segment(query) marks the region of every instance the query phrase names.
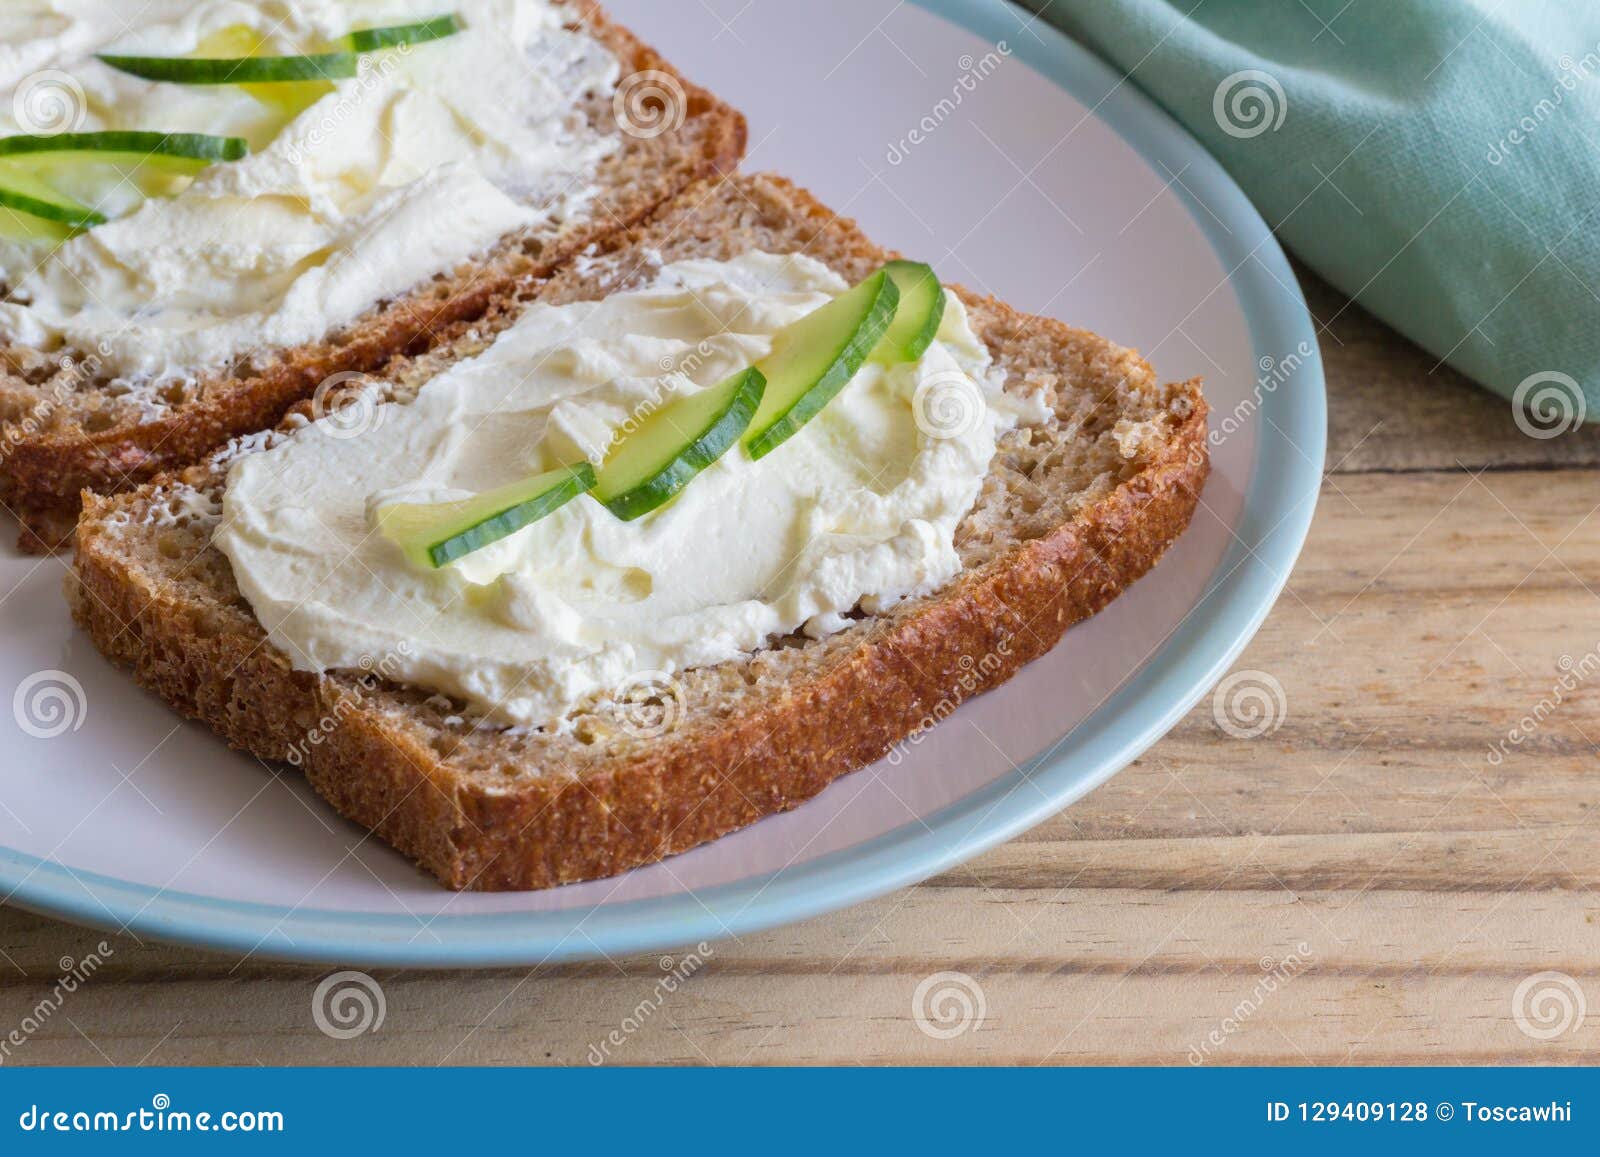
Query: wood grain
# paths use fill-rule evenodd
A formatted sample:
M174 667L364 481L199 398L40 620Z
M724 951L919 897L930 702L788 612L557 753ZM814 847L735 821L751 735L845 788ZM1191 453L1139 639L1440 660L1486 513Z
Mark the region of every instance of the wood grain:
M315 1028L311 993L328 969L266 965L114 938L104 968L6 1058L9 1064L348 1063L718 1063L1502 1063L1600 1060L1600 775L1600 674L1561 685L1600 644L1600 429L1539 441L1520 434L1505 402L1471 388L1308 277L1312 310L1330 326L1323 339L1331 390L1329 474L1308 546L1288 590L1236 668L1276 679L1286 706L1267 735L1236 739L1206 701L1147 755L1080 804L1020 839L923 885L830 917L718 945L668 994L658 958L477 974L376 972L388 1005L382 1030L343 1042ZM102 934L0 909L0 1034L27 1016L54 983L60 958L91 952ZM1595 1010L1550 1040L1512 1007L1520 985L1545 971L1566 974ZM985 1016L948 1040L922 1030L913 1011L919 986L941 972L965 973ZM1560 702L1523 735L1519 721L1559 691Z
M1398 471L1527 468L1540 470L1600 467L1600 422L1547 440L1530 439L1517 430L1510 402L1478 387L1344 298L1304 268L1295 266L1316 324L1330 384L1327 464L1332 472Z

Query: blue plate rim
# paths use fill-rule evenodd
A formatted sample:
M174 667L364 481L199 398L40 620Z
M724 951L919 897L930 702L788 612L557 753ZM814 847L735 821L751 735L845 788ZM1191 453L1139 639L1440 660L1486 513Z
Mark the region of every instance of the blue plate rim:
M931 815L857 845L772 873L686 893L579 909L434 917L430 919L353 911L291 908L156 889L0 847L0 885L18 907L74 922L195 947L275 959L388 967L483 967L540 964L653 952L741 935L835 911L928 878L1031 828L1099 786L1163 736L1215 683L1249 642L1276 600L1303 546L1320 488L1326 440L1325 388L1319 355L1298 368L1294 390L1272 391L1261 400L1258 451L1235 539L1196 607L1209 604L1207 616L1188 615L1138 673L1066 737L1016 771ZM1293 271L1265 222L1223 168L1187 131L1102 61L1049 25L1035 21L1021 38L1029 15L999 0L911 0L1010 51L1080 101L1149 162L1186 175L1173 187L1228 269L1258 358L1319 343Z

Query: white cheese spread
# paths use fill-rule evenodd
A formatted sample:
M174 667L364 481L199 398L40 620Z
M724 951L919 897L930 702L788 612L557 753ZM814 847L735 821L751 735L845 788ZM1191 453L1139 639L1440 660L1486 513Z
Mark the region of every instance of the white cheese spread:
M0 308L0 339L48 349L63 341L94 354L111 374L133 380L184 377L249 351L309 342L488 248L508 232L556 224L584 211L598 163L618 146L616 136L593 131L577 107L586 95L614 88L620 65L595 39L563 27L564 11L545 0L160 0L131 5L104 0L23 0L0 13L0 133L115 130L194 132L245 137L252 151L241 161L212 165L174 195L144 199L127 183L99 189L97 208L114 219L62 244L0 238L0 276L11 292ZM148 81L109 68L94 53L185 56L228 29L249 28L269 56L315 51L354 29L407 23L454 12L464 30L444 39L363 56L363 69L296 115L235 85L204 86Z
M332 415L231 466L216 540L268 636L300 669L375 669L465 701L479 713L504 724L556 725L574 709L639 677L730 660L800 629L817 636L842 628L853 607L875 612L948 582L961 569L953 533L977 499L1000 433L1033 414L1005 393L958 300L951 294L938 338L917 363L866 366L803 430L757 462L737 445L691 482L673 501L635 521L621 522L589 496L439 571L420 571L375 530L377 509L388 502L459 499L583 457L599 460L618 434L677 392L707 388L769 352L775 332L847 288L837 275L811 258L753 252L727 262L687 261L666 265L648 287L593 302L532 306L486 350L427 381L411 402L380 405L360 424Z

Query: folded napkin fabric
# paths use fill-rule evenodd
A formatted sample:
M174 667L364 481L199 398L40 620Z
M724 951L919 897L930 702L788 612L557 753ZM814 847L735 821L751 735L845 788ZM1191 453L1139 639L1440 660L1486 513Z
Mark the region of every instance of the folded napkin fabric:
M1180 120L1221 160L1291 250L1336 287L1451 366L1517 403L1523 427L1544 437L1600 415L1600 3L1593 0L1026 0L1031 7L1112 63Z

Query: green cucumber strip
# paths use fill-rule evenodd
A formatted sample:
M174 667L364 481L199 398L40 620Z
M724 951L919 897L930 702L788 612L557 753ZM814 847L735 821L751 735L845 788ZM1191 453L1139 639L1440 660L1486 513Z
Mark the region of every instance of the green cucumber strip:
M25 158L36 158L43 164L72 161L99 161L118 164L138 164L150 161L175 161L203 167L212 163L237 161L248 154L248 143L242 138L190 133L168 133L139 131L106 131L81 133L64 133L51 136L19 135L0 138L0 157L20 162Z
M883 267L895 282L899 293L899 304L894 320L873 352L873 360L889 364L917 361L936 338L945 309L946 295L931 267L923 263L895 259Z
M199 85L267 84L329 80L353 77L358 74L360 54L352 52L332 52L307 55L215 58L134 56L102 54L97 58L109 66L147 80Z
M600 469L594 495L618 518L629 522L665 504L739 440L761 403L767 380L757 367L747 367L707 390L674 400L648 416L614 448Z
M112 68L149 80L198 85L239 85L301 83L349 78L358 75L361 54L437 40L456 34L461 29L453 13L414 23L353 31L343 38L344 50L288 56L160 57L100 53L98 59Z
M896 281L881 269L851 289L777 333L772 351L757 365L770 384L758 412L745 435L744 443L752 459L759 459L792 436L841 391L868 358L896 316L899 297Z
M121 172L146 196L171 191L171 178L191 178L214 163L238 160L249 152L247 142L240 138L185 133L177 134L136 131L105 131L48 136L24 135L0 137L0 186L68 210L66 218L56 214L52 219L67 220L76 230L100 223L104 216L84 216L89 211L77 198L95 205L109 187L108 171ZM12 208L24 208L22 204L12 201ZM25 210L37 214L37 206Z
M509 535L543 518L596 485L596 473L586 461L575 466L557 468L463 500L434 503L400 503L382 508L378 516L381 532L399 546L412 564L423 569L438 569Z
M359 53L428 42L453 35L461 30L454 14L446 14L415 23L353 31L344 38L345 44L350 50Z
M81 231L103 223L107 220L102 214L61 194L30 173L7 168L0 171L0 207L67 226L76 231Z
M75 211L66 209L59 205L2 187L0 187L0 207L66 226L73 232L80 232L106 222L105 216L85 207L80 207Z

